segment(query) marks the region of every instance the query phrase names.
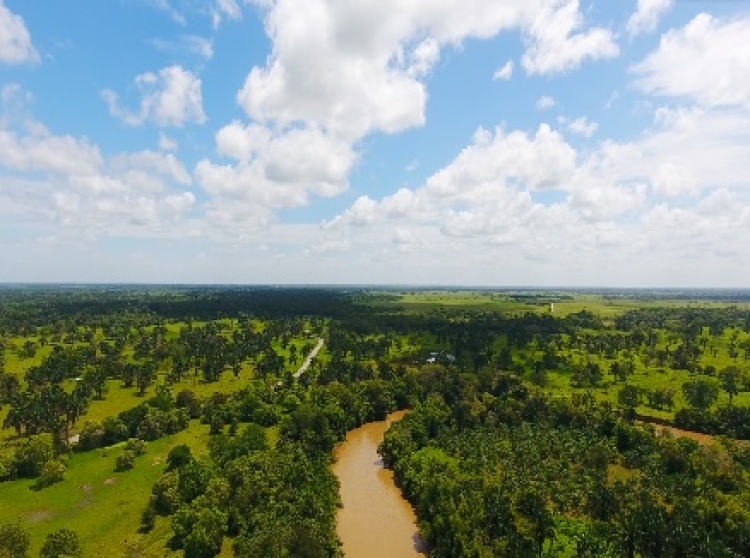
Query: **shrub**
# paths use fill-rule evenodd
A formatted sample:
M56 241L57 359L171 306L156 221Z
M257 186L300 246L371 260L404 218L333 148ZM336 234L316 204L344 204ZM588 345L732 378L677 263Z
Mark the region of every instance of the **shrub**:
M66 465L63 460L59 459L55 460L50 460L45 463L39 476L35 484L35 488L38 490L52 485L52 484L63 481Z
M85 451L94 449L104 446L103 441L105 437L105 431L101 424L95 422L87 421L84 426L80 434L78 444L78 449Z
M135 465L135 455L132 451L126 450L120 455L119 455L116 461L116 471L125 471L133 469Z
M0 525L0 556L8 556L12 558L26 558L30 544L30 534L19 524L7 523Z
M138 438L132 438L127 441L124 447L125 451L130 451L136 456L142 455L146 453L147 445L145 441Z
M81 558L83 554L78 536L75 532L67 529L61 529L48 535L40 552L40 558Z

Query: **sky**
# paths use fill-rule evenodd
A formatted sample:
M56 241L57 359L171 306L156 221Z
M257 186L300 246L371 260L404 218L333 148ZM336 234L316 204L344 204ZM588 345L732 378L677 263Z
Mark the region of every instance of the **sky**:
M76 0L65 2L0 0L0 282L459 285L465 286L750 287L750 1L653 0Z

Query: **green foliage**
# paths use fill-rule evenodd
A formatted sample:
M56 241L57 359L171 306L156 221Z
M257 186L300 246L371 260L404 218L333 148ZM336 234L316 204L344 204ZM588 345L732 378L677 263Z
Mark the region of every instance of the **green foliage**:
M39 476L42 472L44 465L54 459L54 448L53 439L50 434L40 434L31 437L16 451L14 459L14 469L17 475L21 477L34 478Z
M711 407L717 400L719 393L719 384L713 378L697 378L683 384L682 389L684 395L689 404L697 410L704 411Z
M168 455L167 460L167 471L171 471L180 468L188 463L192 460L192 455L190 447L185 444L180 444L172 449Z
M58 459L48 460L43 466L39 477L34 485L36 489L40 489L45 488L63 480L66 468L66 464L63 459L59 458Z
M115 471L127 471L132 470L135 466L135 461L136 455L133 451L125 450L117 457Z
M28 531L18 523L5 523L0 525L0 556L6 556L9 558L26 558L30 545L30 535Z
M463 405L453 404L440 430L427 429L431 411L423 404L389 430L381 447L385 462L393 467L397 481L420 517L420 531L431 546L432 557L568 555L574 547L578 556L722 556L747 555L750 549L750 514L744 512L748 471L719 448L704 449L696 442L656 435L654 430L620 421L612 409L581 397L571 404L532 393L512 398L500 396L497 388L494 402L478 392L465 396L489 402L473 421L459 421Z
M640 399L640 390L636 386L628 385L624 385L618 392L618 403L624 407L633 409L638 406Z
M78 536L75 532L67 529L61 529L48 535L40 552L40 558L81 558L83 554Z
M138 438L130 438L126 443L123 450L131 452L136 456L142 455L146 453L147 446L147 442Z

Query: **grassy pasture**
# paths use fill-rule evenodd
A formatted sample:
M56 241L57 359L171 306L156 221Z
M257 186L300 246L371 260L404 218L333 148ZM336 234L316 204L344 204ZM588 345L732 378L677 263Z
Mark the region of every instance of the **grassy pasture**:
M163 556L169 533L168 521L160 518L156 529L147 535L139 534L140 516L150 497L152 486L163 472L168 452L178 444L188 444L196 456L205 453L209 427L193 420L187 430L149 443L146 454L136 458L135 469L124 472L115 472L115 460L122 451L121 444L108 448L73 454L69 461L64 481L39 491L32 489L33 481L27 479L0 483L0 523L19 521L32 535L31 555L37 555L47 535L61 528L68 528L77 532L81 540L85 556Z

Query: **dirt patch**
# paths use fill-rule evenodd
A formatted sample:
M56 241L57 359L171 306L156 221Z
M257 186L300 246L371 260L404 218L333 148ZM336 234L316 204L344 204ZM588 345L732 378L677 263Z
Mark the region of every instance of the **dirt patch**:
M108 485L112 485L116 482L114 478L111 477L104 480L104 484L110 486Z
M656 426L657 432L663 433L667 432L671 433L673 436L691 439L703 445L708 445L712 444L714 440L713 436L690 431L687 431L667 426Z
M80 490L86 494L88 494L92 491L93 487L89 484L83 484L78 487L79 489Z
M34 524L49 520L55 515L51 510L39 510L28 514L27 519L30 523L34 523Z

